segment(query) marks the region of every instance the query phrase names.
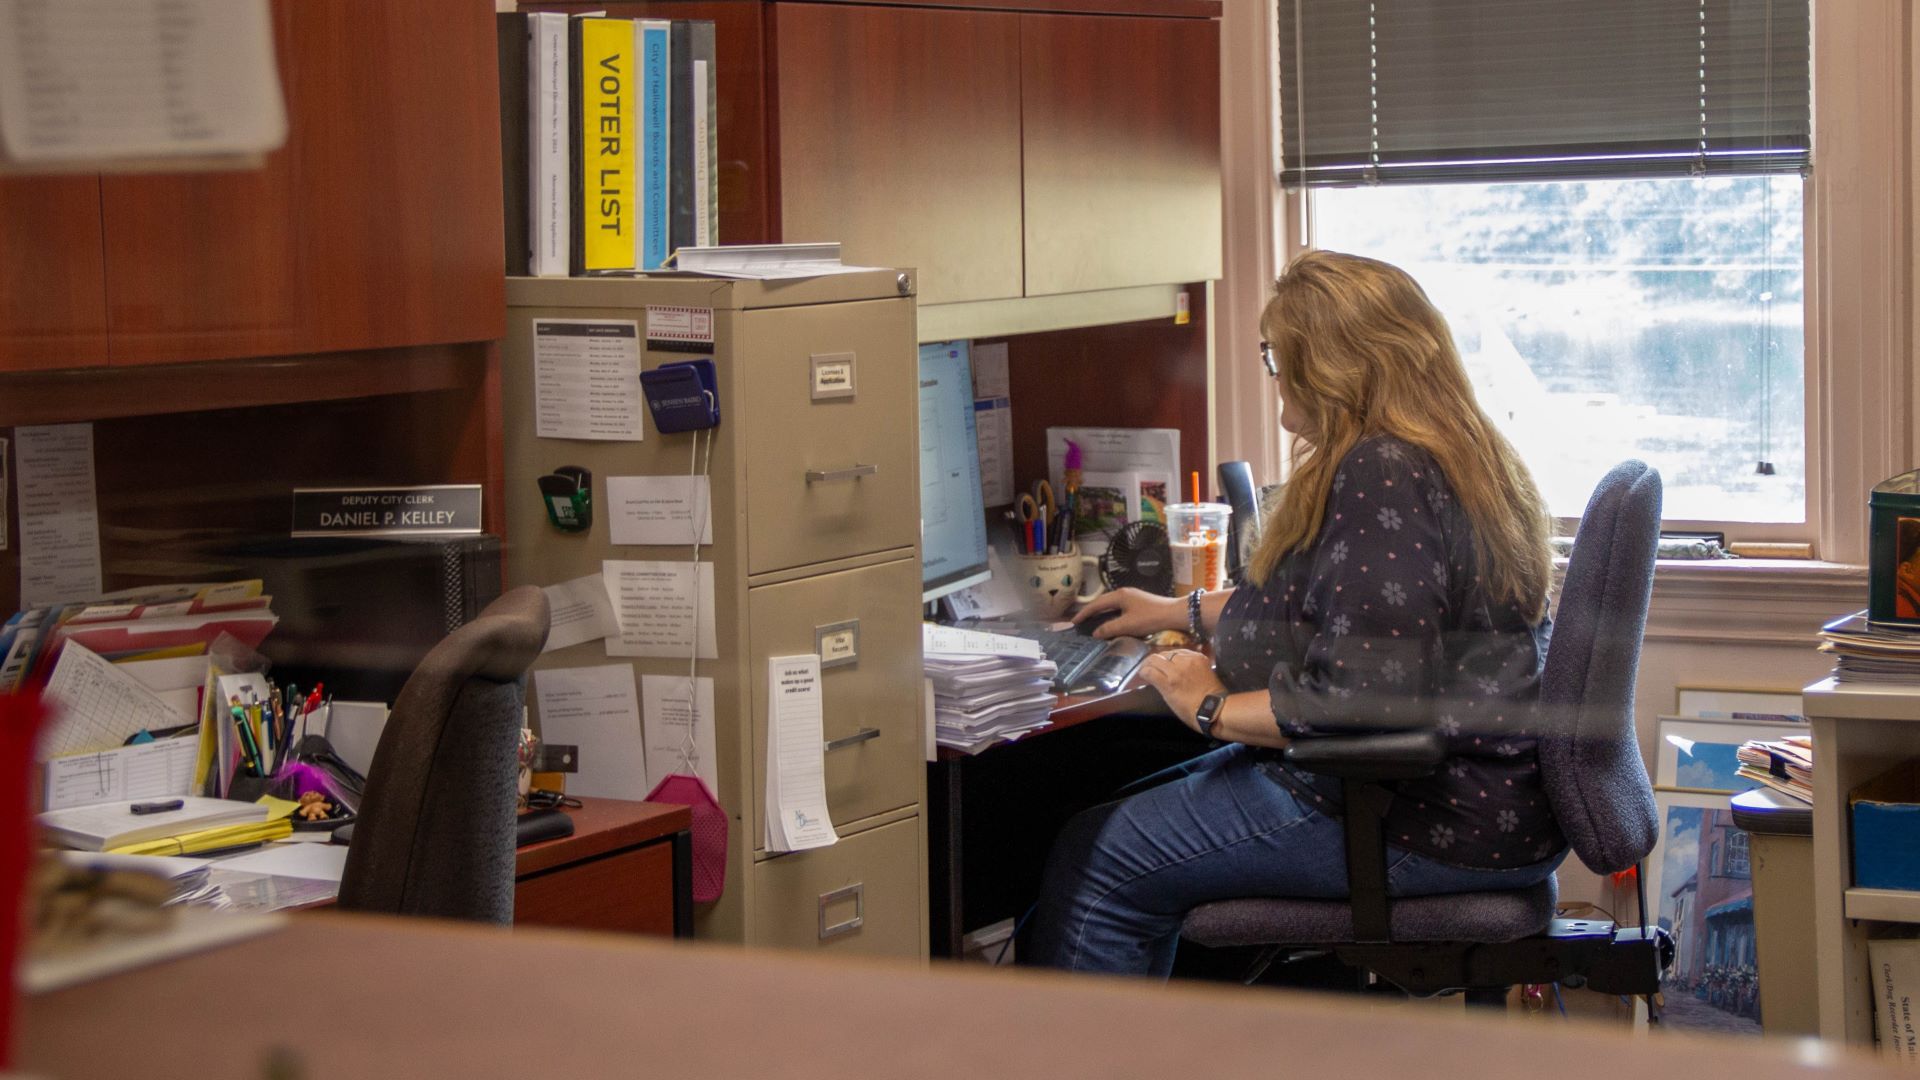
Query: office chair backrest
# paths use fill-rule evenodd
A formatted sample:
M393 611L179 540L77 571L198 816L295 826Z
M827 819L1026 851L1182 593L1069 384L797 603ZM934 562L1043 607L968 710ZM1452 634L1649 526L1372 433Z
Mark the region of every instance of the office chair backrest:
M548 603L541 589L529 586L510 591L489 605L475 620L448 635L424 657L398 695L375 752L338 895L341 909L456 918L502 923L512 921L519 733L523 722L523 677L545 644L549 626Z
M1635 865L1653 849L1657 834L1656 808L1635 730L1633 707L1638 660L1652 585L1662 503L1660 474L1643 462L1631 460L1616 466L1598 483L1579 525L1557 608L1542 680L1541 703L1544 727L1539 751L1546 789L1555 815L1575 853L1596 873L1615 873Z
M1249 463L1244 460L1218 463L1217 476L1221 492L1232 509L1229 538L1227 572L1233 580L1240 580L1247 545L1258 537L1261 523L1260 502Z

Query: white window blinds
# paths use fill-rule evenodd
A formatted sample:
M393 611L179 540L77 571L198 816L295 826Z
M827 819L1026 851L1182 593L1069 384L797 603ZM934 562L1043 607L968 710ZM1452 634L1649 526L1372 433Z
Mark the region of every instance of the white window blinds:
M1810 159L1809 0L1277 0L1285 184L1289 186L1751 174L1804 170Z

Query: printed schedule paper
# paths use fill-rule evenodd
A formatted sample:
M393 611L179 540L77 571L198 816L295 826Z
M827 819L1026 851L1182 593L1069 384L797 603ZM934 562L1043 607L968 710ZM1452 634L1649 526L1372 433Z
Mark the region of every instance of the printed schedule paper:
M102 590L98 513L95 494L93 427L88 423L23 427L16 428L21 592L23 607L98 597Z
M175 712L142 683L76 641L68 640L63 646L45 691L45 700L57 707L56 718L40 736L39 760L65 755L114 749L142 730L159 730L179 723Z
M190 795L201 742L198 735L158 740L112 750L56 758L47 762L44 809L55 810L106 802L129 802Z
M829 816L824 771L824 710L819 656L813 654L768 658L769 696L766 805L767 851L796 851L833 845L838 838Z
M552 320L534 320L534 390L537 437L608 441L641 441L644 437L644 407L640 383L640 338L636 320Z
M653 786L648 782L639 703L632 666L623 663L590 667L539 669L533 675L542 738L545 742L579 747L578 771L566 781L569 794L643 801Z
M713 536L710 483L707 477L671 476L611 476L606 479L608 521L612 543L640 545L682 545L690 547L694 544L693 515L699 513L701 521L699 544L711 544Z
M602 567L618 625L618 634L606 640L608 656L688 659L697 644L699 659L717 659L713 566L709 563L605 560Z

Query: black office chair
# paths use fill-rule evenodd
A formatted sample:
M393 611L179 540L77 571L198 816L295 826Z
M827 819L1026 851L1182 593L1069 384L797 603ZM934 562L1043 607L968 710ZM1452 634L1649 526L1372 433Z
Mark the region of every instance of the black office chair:
M1220 490L1232 509L1229 530L1227 570L1230 580L1236 583L1242 581L1247 547L1259 534L1261 526L1261 503L1249 463L1244 460L1218 463L1217 476Z
M549 607L542 589L526 585L502 595L471 622L448 635L425 656L400 691L375 751L349 849L338 898L342 910L444 917L505 924L513 917L518 757L525 674L544 646L549 628Z
M1283 955L1331 955L1419 997L1464 991L1472 1004L1503 1005L1513 984L1554 982L1619 994L1653 994L1672 955L1672 941L1657 927L1622 928L1601 920L1555 919L1556 882L1513 891L1388 899L1383 818L1393 795L1384 783L1432 774L1445 757L1438 733L1419 731L1295 741L1285 754L1296 767L1343 780L1350 900L1251 898L1208 903L1187 914L1182 937L1205 946L1263 946L1248 982ZM1656 810L1633 724L1633 690L1653 575L1661 506L1660 475L1642 462L1628 461L1603 477L1582 518L1561 594L1542 680L1543 734L1538 745L1543 779L1555 815L1574 852L1597 874L1634 868L1652 849L1657 835Z

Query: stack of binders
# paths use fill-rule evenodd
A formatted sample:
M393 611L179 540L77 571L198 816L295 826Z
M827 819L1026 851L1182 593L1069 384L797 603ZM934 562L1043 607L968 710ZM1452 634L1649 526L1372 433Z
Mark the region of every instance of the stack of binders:
M498 15L506 258L509 275L561 276L660 270L675 249L718 244L717 80L715 27L711 21L636 19L535 12Z
M973 754L1047 725L1056 697L1050 686L1057 669L1034 641L977 631L963 631L926 624L923 665L934 690L936 744Z

